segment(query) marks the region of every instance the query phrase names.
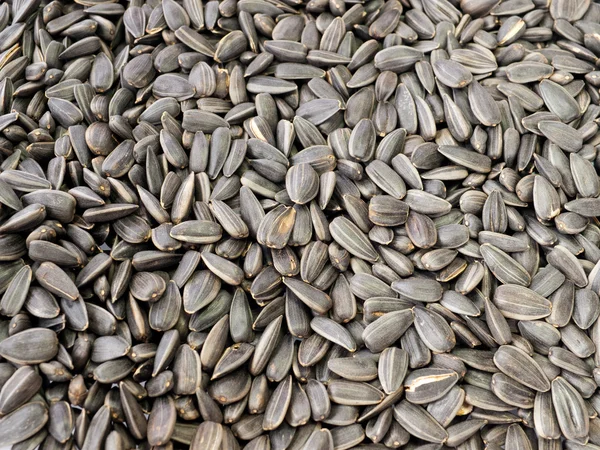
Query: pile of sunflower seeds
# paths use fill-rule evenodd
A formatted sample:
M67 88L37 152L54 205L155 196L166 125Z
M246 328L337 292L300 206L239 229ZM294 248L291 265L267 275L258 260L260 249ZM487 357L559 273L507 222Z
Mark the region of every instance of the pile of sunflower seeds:
M600 69L600 5L589 0L273 0L10 0L0 3L0 445L14 450L53 449L332 450L353 449L600 450L600 221Z

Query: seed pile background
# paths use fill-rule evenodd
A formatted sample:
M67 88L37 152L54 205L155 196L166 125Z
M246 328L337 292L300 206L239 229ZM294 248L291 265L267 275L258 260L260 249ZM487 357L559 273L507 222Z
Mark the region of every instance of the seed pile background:
M15 449L81 449L306 450L354 449L571 450L600 449L600 321L600 182L597 174L600 112L600 5L587 0L184 0L81 1L13 0L0 4L0 444Z

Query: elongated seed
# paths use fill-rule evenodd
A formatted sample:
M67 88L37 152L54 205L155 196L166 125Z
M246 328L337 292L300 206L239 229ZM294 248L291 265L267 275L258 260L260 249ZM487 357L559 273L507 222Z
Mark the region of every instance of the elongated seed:
M600 445L599 393L600 275L599 87L600 7L590 0L471 0L373 1L179 0L117 2L19 0L0 4L0 445L18 450L39 448L128 449L133 447L267 450L405 448L409 449L572 450Z

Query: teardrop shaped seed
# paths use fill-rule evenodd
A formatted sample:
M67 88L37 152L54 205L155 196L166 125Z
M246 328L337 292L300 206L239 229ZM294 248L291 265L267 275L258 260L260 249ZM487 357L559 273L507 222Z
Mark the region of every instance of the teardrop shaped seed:
M497 350L494 356L494 363L503 373L521 383L537 391L544 392L550 390L550 383L538 363L534 360L521 349L511 345L503 345Z
M58 353L58 337L52 330L44 328L32 328L16 333L0 342L0 355L12 362L23 364L38 364L52 359Z

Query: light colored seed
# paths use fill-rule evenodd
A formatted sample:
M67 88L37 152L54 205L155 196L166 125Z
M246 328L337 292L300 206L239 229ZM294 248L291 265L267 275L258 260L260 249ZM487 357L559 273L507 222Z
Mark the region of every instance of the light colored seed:
M405 395L408 401L414 404L428 404L442 397L455 385L458 380L458 374L452 370L446 369L432 369L420 369L412 372L406 377L404 382L405 386Z

